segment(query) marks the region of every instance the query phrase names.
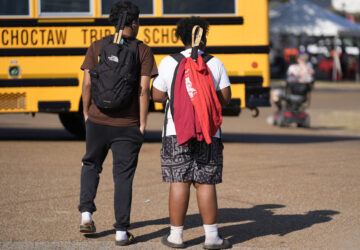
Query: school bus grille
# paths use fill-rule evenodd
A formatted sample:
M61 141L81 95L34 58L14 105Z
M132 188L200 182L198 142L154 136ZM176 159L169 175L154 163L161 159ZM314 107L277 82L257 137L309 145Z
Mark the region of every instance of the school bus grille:
M3 94L0 94L0 110L9 110L22 109L26 109L26 94L24 93L7 93Z

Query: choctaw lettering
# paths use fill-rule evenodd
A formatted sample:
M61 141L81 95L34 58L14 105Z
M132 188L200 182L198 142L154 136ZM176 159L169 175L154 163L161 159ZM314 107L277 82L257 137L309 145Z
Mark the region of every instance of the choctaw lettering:
M1 31L1 37L0 37L2 45L8 46L19 45L62 45L66 44L67 34L67 30L63 29L56 30L42 29L33 29L13 30L9 30L5 29Z

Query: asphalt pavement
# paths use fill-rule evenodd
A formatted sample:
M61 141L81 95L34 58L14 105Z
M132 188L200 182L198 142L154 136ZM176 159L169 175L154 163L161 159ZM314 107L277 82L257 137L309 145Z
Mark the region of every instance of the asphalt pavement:
M222 236L230 239L235 249L360 249L360 89L358 84L319 84L312 93L311 104L308 110L311 117L311 129L293 127L281 128L266 124L266 118L274 112L274 108L262 108L258 118L252 118L250 110L244 110L239 117L224 117L223 127L224 157L223 183L217 186L219 206L219 230ZM110 152L105 162L96 199L97 211L94 215L98 233L84 236L78 232L80 215L78 211L81 159L85 151L85 142L78 139L63 129L56 114L39 114L34 117L23 114L0 115L0 249L121 249L114 245L114 229L112 166L112 156ZM148 120L149 124L145 142L142 148L134 181L130 231L137 237L137 243L124 249L167 249L160 244L161 237L169 231L169 223L167 202L169 185L161 182L160 155L163 113L151 113ZM190 203L185 224L184 238L188 249L202 249L204 234L201 220L196 203L195 190L192 190Z

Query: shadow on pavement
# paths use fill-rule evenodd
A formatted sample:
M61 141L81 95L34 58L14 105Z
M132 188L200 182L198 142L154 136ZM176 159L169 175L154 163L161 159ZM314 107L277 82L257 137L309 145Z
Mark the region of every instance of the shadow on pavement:
M285 134L275 134L253 133L223 133L222 136L223 142L230 143L248 143L283 144L313 143L315 143L345 141L360 140L360 137L323 135L307 135ZM0 128L0 142L1 140L46 141L80 141L84 139L81 139L63 129L36 129L26 128L28 129L20 128ZM145 142L150 143L161 143L161 131L147 131L145 138Z
M343 136L323 135L307 135L285 134L278 134L246 133L223 133L222 138L223 142L246 143L284 144L288 144L311 143L319 143L330 142L345 141L360 140L360 137Z
M317 143L330 142L345 141L360 140L360 137L342 136L322 135L324 136L308 135L284 134L279 134L247 133L222 133L222 141L226 143L248 143L283 144L287 144L310 143ZM148 131L145 138L145 142L161 142L161 131Z
M0 140L21 140L28 141L26 140L33 141L71 141L82 140L64 129L49 129L27 128L0 128Z
M277 209L285 207L284 205L272 204L264 204L245 209L237 208L223 208L218 210L219 218L219 232L223 237L228 238L234 244L244 242L259 237L269 235L277 235L281 236L310 227L315 224L328 222L332 220L333 215L339 214L339 211L329 210L320 210L310 211L305 214L274 214L273 209ZM131 229L147 226L156 225L165 225L166 227L154 232L136 237L137 242L145 242L156 238L161 237L169 232L169 217L159 219L132 223ZM202 227L202 222L200 214L192 214L186 216L185 226L185 230L191 228ZM108 230L98 233L84 235L88 238L100 238L111 234L115 234L115 230ZM204 242L204 236L186 242L187 247L200 244ZM235 223L232 225L222 225L220 224Z

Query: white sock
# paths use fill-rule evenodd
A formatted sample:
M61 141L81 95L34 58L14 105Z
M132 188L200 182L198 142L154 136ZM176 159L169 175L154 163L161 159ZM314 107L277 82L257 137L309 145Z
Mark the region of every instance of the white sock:
M223 239L222 239L219 237L217 224L207 225L204 224L203 226L205 231L205 244L208 245L214 245L212 244L220 245L223 243Z
M128 231L116 231L116 241L126 240L128 239L127 232Z
M168 241L172 243L178 244L182 244L183 242L183 226L171 226L170 231L170 235L168 237Z
M81 214L82 218L81 223L82 225L89 224L92 222L92 214L89 212L82 212Z

